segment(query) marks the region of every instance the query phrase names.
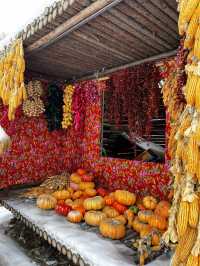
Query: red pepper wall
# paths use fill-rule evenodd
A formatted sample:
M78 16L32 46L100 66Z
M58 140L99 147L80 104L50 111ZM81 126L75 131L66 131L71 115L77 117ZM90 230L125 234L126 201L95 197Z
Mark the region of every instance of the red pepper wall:
M17 112L16 118L13 122L9 122L7 116L7 108L1 108L0 113L0 125L6 130L7 134L11 136L12 142L11 146L0 159L0 188L2 188L17 184L32 183L43 179L46 177L53 175L58 174L67 169L67 170L71 171L77 168L80 164L80 154L78 145L79 141L78 138L75 138L72 130L67 131L63 130L48 132L45 118L42 116L39 118L30 118L24 117L20 108Z
M99 185L104 187L108 187L112 190L121 188L130 190L139 194L143 194L150 193L161 198L165 198L169 191L169 187L168 187L170 180L168 166L163 164L149 163L142 163L138 161L135 161L118 159L101 157L100 152L101 121L102 117L101 110L101 101L99 98L99 102L87 106L86 114L85 127L85 133L83 142L82 147L82 160L83 158L82 166L89 170L95 172Z
M96 179L98 184L111 190L119 188L127 189L140 194L150 193L161 198L165 197L168 191L168 185L170 180L167 165L151 163L143 163L135 161L107 158L100 156L101 115L101 98L96 102L86 104L85 128L82 140L79 134L72 129L67 131L63 130L55 131L51 133L47 131L47 125L44 117L36 118L27 118L23 116L21 109L17 110L16 118L13 122L9 122L7 118L7 111L4 107L0 111L0 124L12 138L12 144L8 151L4 154L0 160L0 188L7 187L16 184L20 184L29 183L43 179L48 176L58 174L65 170L72 171L81 166L95 173Z

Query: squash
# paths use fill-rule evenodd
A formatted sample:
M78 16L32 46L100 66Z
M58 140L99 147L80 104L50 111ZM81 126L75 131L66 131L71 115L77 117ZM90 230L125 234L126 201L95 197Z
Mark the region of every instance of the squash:
M52 196L48 194L44 194L40 195L37 199L36 203L37 207L41 208L42 209L54 209L57 203L57 200Z
M155 214L163 217L167 218L169 217L170 203L167 201L160 201L156 207L155 212Z
M141 222L140 222L138 217L136 217L133 221L132 226L135 231L139 233L140 233L140 231L149 229L150 228L151 230L151 226L148 224Z
M71 206L72 208L73 202L71 199L66 199L65 202L65 204Z
M75 210L79 211L84 217L85 214L85 210L83 206L72 206L72 209Z
M144 223L148 223L153 214L153 211L149 210L145 210L143 211L139 211L138 214L139 221L140 221Z
M53 193L52 194L53 198L54 197L58 200L65 200L69 198L70 198L70 192L67 190L59 190L61 191L56 191Z
M114 197L113 197L109 195L104 197L105 203L105 205L109 206L113 206L112 205L115 201Z
M163 229L164 231L167 227L167 222L165 218L161 216L156 215L152 215L149 221L149 225L152 227L156 228L162 231Z
M100 211L89 211L87 212L86 212L84 217L85 221L88 225L95 226L99 226L100 222L107 217L106 214Z
M136 201L136 197L134 193L129 192L125 190L116 190L115 193L115 198L118 203L119 201L119 203L127 206L134 205Z
M77 174L81 176L86 174L86 170L79 168L76 172Z
M114 218L112 218L121 222L125 225L127 222L127 221L124 215L119 215L121 216L118 216Z
M83 193L82 191L76 191L72 196L73 201L74 200L77 199L81 197Z
M92 197L96 196L97 193L95 189L87 189L86 188L85 193L88 197Z
M84 182L92 182L94 178L92 174L85 174L81 176L81 180Z
M82 213L80 211L76 210L73 210L69 212L67 216L67 220L72 223L80 223L82 221L83 217Z
M128 227L131 228L132 226L133 221L134 217L134 212L131 210L129 209L124 212L124 216L125 216L128 222Z
M76 184L82 183L81 182L81 178L79 174L75 173L74 173L72 174L71 174L70 178L71 182L75 183Z
M125 227L123 223L117 220L108 218L103 220L102 220L99 227L100 233L105 237L107 237L113 239L121 239L125 237L126 231Z
M143 198L143 204L146 209L153 210L155 209L157 205L157 201L154 197L150 196L147 196Z
M83 205L86 210L99 210L103 208L105 204L104 200L101 196L97 196L95 197L89 198L85 200L84 201Z
M104 212L106 214L108 218L113 218L119 216L119 212L114 208L109 206L105 206L103 210L103 214Z
M94 189L95 185L93 182L81 182L79 185L79 189L82 190L90 189Z
M58 213L60 215L67 216L69 212L70 210L71 212L71 206L64 204L57 204L55 208L56 213Z
M77 199L73 202L72 207L75 208L73 207L83 206L84 201L85 200L80 198L78 199Z
M114 202L112 206L114 208L121 214L125 214L124 213L127 209L127 207L117 202Z

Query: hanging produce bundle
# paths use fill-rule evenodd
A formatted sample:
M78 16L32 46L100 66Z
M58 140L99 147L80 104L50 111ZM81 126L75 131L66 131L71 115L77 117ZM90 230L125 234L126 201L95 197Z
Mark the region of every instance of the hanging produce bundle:
M37 80L32 80L34 81L30 81L26 87L27 91L28 98L29 97L40 97L42 96L44 92L43 87L41 81Z
M130 132L141 136L145 135L149 135L151 131L152 124L151 120L158 114L159 106L160 91L159 86L160 77L158 68L153 64L144 64L136 67L120 71L112 75L110 80L107 83L110 94L108 101L108 115L110 122L114 121L117 127L118 126L123 123L125 118L129 119L128 120L128 127Z
M22 40L16 40L12 46L0 60L0 96L3 101L3 105L8 105L8 116L9 120L13 120L15 117L15 112L18 106L20 106L26 98L26 92L24 82L24 75L25 67L24 54Z
M30 81L26 87L27 91L28 99L24 101L23 106L23 114L29 117L39 117L45 110L44 104L41 98L40 97L43 93L43 89L42 84L40 81L34 80L36 81Z
M63 92L58 86L54 85L50 85L48 88L47 102L46 109L45 113L48 125L48 130L51 131L56 130L62 128L62 124L63 110L62 111L63 103Z
M184 93L186 102L182 112L180 112L182 108L179 101L179 109L176 123L172 124L171 139L173 139L173 145L169 146L172 150L172 164L171 171L174 176L174 190L175 190L173 202L170 214L168 230L163 237L166 243L173 242L178 242L172 261L172 266L185 265L190 266L199 265L200 257L200 201L199 197L200 167L199 163L200 155L200 90L200 70L199 66L200 56L200 0L179 1L179 33L183 36L184 42L184 48L188 51L187 64L185 67L185 60L182 60L182 65L185 69L187 76L187 80L185 85L180 87ZM174 117L174 113L172 108L168 108L172 117ZM181 56L179 52L178 57Z
M23 112L26 116L31 117L37 117L41 115L45 110L43 101L39 98L31 98L24 101L23 106Z
M72 107L72 103L74 91L74 86L70 85L67 85L64 92L64 98L63 115L62 128L64 128L66 129L72 125L73 120Z

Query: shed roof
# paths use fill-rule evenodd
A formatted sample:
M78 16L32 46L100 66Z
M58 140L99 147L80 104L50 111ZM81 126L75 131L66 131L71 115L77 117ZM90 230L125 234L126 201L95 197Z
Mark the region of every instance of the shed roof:
M120 66L137 62L153 56L164 57L173 54L178 45L178 41L177 23L178 17L176 0L62 0L47 8L42 16L38 18L22 32L18 35L23 37L27 62L27 69L34 75L42 75L64 80L73 78L78 78L89 75L97 71L102 71Z

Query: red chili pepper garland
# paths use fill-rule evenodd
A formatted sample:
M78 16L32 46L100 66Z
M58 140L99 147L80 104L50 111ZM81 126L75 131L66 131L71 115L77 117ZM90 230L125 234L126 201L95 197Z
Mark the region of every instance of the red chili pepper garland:
M158 114L159 106L160 91L159 86L160 77L158 69L154 64L145 64L136 67L120 71L112 75L110 80L108 82L108 88L110 91L110 95L108 103L108 113L110 121L114 120L117 127L123 123L124 118L128 118L128 125L130 133L135 133L141 136L145 135L149 135L151 131L152 124L151 120Z
M95 175L95 181L99 186L112 191L116 189L127 189L138 194L149 193L162 199L166 197L169 181L168 166L163 164L147 163L143 163L135 161L106 158L100 157L101 113L101 95L106 86L106 82L98 82L90 81L75 85L75 93L74 98L77 97L76 102L74 99L73 105L75 116L79 114L82 119L77 119L73 127L67 130L59 130L52 132L48 132L47 124L43 116L39 118L24 118L20 109L17 110L16 119L11 122L5 117L6 108L1 108L0 113L3 118L0 122L12 139L12 145L0 160L0 188L7 187L16 184L31 183L52 175L60 173L64 170L73 171L80 167L84 168ZM81 96L79 100L78 97L79 92ZM82 116L81 112L85 113Z

